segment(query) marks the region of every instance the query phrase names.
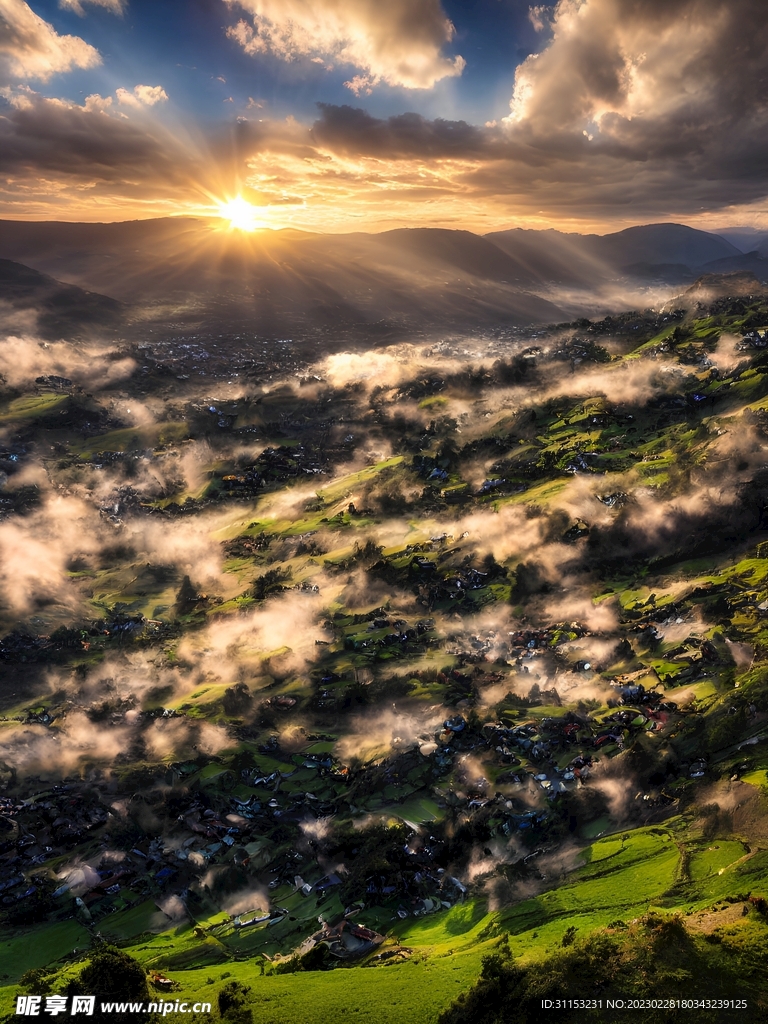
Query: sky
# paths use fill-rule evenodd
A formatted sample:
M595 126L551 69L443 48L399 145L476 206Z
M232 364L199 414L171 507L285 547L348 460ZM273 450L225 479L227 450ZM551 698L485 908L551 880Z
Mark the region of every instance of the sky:
M567 0L537 6L518 0L32 0L0 0L0 218L111 221L171 215L214 215L238 195L251 206L255 226L339 232L409 226L436 226L485 231L514 227L607 231L639 223L677 221L708 229L739 225L768 228L768 25L764 0Z

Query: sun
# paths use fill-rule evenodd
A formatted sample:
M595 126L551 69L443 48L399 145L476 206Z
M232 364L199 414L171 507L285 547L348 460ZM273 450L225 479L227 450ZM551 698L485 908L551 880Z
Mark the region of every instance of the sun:
M252 232L263 226L261 222L257 220L257 208L239 195L235 198L218 204L220 217L230 220L230 228L248 232Z

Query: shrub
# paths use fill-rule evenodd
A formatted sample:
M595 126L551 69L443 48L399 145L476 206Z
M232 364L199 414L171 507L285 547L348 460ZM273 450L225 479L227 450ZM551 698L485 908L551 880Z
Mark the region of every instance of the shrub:
M217 1004L221 1017L232 1024L252 1024L252 1011L248 1005L251 988L236 980L227 983L219 992L217 998Z

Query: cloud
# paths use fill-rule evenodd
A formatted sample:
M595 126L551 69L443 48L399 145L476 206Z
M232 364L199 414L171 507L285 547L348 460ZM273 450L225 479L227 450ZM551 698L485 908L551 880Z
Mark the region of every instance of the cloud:
M64 10L69 10L81 17L85 16L86 12L83 5L85 3L89 3L106 9L117 15L122 16L127 5L127 0L59 0L59 7Z
M304 671L317 658L317 622L322 610L319 595L288 592L250 614L236 619L219 621L195 635L186 635L179 647L181 657L198 665L201 671L225 678L237 678L241 666L260 674L268 661L270 674L284 676ZM169 533L159 526L153 540L159 545ZM193 572L197 573L198 558L193 550L189 559ZM177 552L190 551L184 539L179 536ZM199 542L202 550L209 535L200 535ZM211 561L209 571L213 574L218 567Z
M101 881L101 877L93 867L77 858L68 864L58 873L58 877L69 884L71 895L81 895L93 888Z
M116 352L85 347L75 350L65 342L43 342L33 337L5 334L3 317L0 317L0 372L12 387L29 386L39 375L52 374L68 377L85 386L91 385L97 374L100 382L105 386L130 376L136 368L136 362L130 357L117 358Z
M40 726L23 727L7 730L0 743L0 757L18 766L22 773L44 772L56 777L78 769L84 761L110 763L128 746L130 731L127 727L95 729L92 722L82 712L74 712L67 715L60 728L54 732Z
M442 47L453 39L456 31L437 0L389 0L388 4L373 0L358 0L353 4L338 0L225 0L231 4L236 3L253 17L253 25L242 19L226 33L249 54L271 53L285 61L308 57L320 61L331 59L357 68L361 72L345 83L355 94L366 93L381 83L413 89L429 89L442 79L461 75L466 61L460 56L450 58L442 54Z
M660 0L648 0L640 4L627 0L560 0L552 15L552 42L543 52L527 58L517 70L509 123L529 122L542 134L563 128L581 131L589 125L611 132L627 128L619 122L639 119L641 123L684 111L710 123L720 105L712 87L716 78L730 76L720 60L718 68L711 65L716 52L722 55L723 34L736 34L745 44L747 27L753 24L763 5L752 0L725 3L721 0L681 0L671 3Z
M107 198L112 208L161 211L199 208L204 191L220 193L222 180L237 179L279 210L279 224L325 229L432 225L494 229L508 222L541 227L543 220L596 225L621 221L702 219L728 208L728 216L754 216L768 189L768 29L762 0L561 0L556 5L531 7L530 19L539 30L540 50L518 66L509 116L478 125L406 111L383 118L352 105L322 104L314 123L264 118L259 100L250 101L234 125L185 141L153 124L116 126L120 120L148 111L168 97L160 85L118 89L116 98L90 94L84 106L40 97L17 85L4 95L13 108L0 122L0 207L15 211L20 198L36 216L67 206L83 210L82 197L63 191L59 180L115 183ZM362 94L379 84L424 89L461 72L461 60L444 54L455 32L437 0L345 3L340 0L226 0L244 16L227 31L248 53L352 67L349 87ZM98 61L98 53L81 40L60 36L18 0L0 0L0 67L9 83L23 70L28 78ZM31 198L35 175L55 182ZM22 45L19 27L23 23L32 42Z
M346 105L336 106L320 102L321 117L314 123L311 132L312 139L320 146L344 153L375 155L393 159L414 157L423 158L469 157L487 150L487 140L482 130L463 121L451 121L439 118L431 121L415 113L407 113L383 119L374 118L364 110Z
M327 357L321 365L323 374L337 387L342 387L347 384L368 381L379 383L385 379L389 385L394 385L407 378L412 369L407 358L399 358L399 351L395 348L393 352L385 350L365 353L346 352L334 353Z
M183 921L188 917L188 912L181 898L177 894L172 894L157 902L158 907L166 919L176 923ZM168 927L168 920L162 921L157 922L156 927Z
M552 6L540 5L529 7L528 17L531 24L537 32L543 32L550 24L550 18L553 10Z
M119 103L139 108L143 106L154 106L160 102L168 101L168 96L164 89L160 86L136 85L132 93L124 88L120 87L116 89L116 95Z
M71 71L75 67L85 69L101 64L101 57L96 49L79 37L71 35L60 36L51 25L40 17L22 0L0 0L0 83L23 79L34 79L46 81L54 74Z
M224 908L229 915L233 917L253 911L263 912L269 909L271 904L268 890L257 882L253 881L245 888L240 890L228 897L224 903Z
M392 752L408 750L421 738L430 739L439 725L444 709L438 707L429 709L419 715L399 712L386 709L377 710L352 720L349 733L340 739L336 745L335 751L344 761L354 756L363 760L384 755L389 756Z
M72 613L78 612L79 594L68 585L67 562L68 552L76 542L82 551L91 552L97 549L98 542L93 535L94 513L85 503L69 497L57 497L45 505L44 510L27 518L12 518L0 523L0 603L14 614L26 614L38 605L48 605L58 601Z
M144 193L148 185L158 186L158 179L177 182L182 175L188 181L189 154L182 154L180 144L163 129L110 114L111 98L92 93L82 106L65 100L44 97L26 87L0 89L0 96L7 104L0 121L0 173L27 175L25 190L28 194L35 173L44 175L57 174L66 179L82 181L138 182ZM143 104L138 97L126 92L139 107Z
M99 110L105 113L112 105L112 96L103 97L98 92L87 96L84 102L84 109L87 111Z
M748 153L752 169L768 111L765 78L768 67L768 29L762 0L645 0L639 4L633 0L560 0L551 16L551 42L541 53L529 56L517 70L510 114L504 121L514 140L540 151L546 146L552 158L569 156L588 168L607 158L652 175L660 187L669 161L686 162L687 178L731 174ZM723 60L723 53L740 53L738 62ZM744 168L739 178L755 173Z
M323 104L309 134L298 124L292 137L287 126L268 123L243 132L244 156L253 173L253 187L276 193L278 183L328 215L329 203L343 208L346 219L391 219L394 203L405 222L456 224L540 217L572 218L593 223L631 213L633 218L683 219L701 215L701 211L759 203L766 193L764 169L768 160L768 28L761 0L643 0L563 0L550 9L534 8L533 18L541 20L543 48L518 66L509 117L480 126L408 113L382 119L348 105ZM723 53L740 53L739 62L723 60Z

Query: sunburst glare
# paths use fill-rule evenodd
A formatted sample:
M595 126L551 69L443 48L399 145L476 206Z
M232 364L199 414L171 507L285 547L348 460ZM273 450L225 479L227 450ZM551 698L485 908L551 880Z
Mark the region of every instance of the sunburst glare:
M257 218L257 208L239 195L236 198L218 203L219 215L224 219L229 220L231 228L247 232L251 232L266 226L264 222Z

